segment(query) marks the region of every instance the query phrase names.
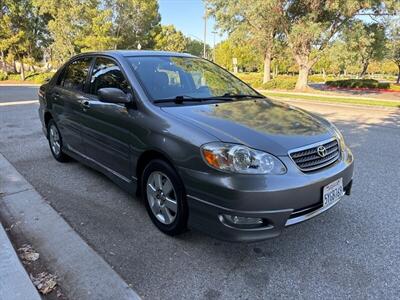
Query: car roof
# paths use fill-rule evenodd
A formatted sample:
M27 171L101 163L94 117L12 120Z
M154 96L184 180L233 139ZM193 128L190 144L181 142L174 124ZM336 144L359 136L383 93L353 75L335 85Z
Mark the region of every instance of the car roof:
M107 51L85 52L86 53L79 54L75 57L78 57L90 55L106 55L114 57L122 56L126 57L145 56L170 56L191 57L196 57L192 55L187 53L173 52L167 51L145 50L109 50Z

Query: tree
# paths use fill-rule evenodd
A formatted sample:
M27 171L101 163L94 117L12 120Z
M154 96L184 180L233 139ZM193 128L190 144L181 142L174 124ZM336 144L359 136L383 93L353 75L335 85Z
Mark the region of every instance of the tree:
M90 0L59 0L33 0L35 5L39 10L42 15L49 15L50 19L48 23L48 27L51 38L51 43L50 47L52 55L52 60L58 65L65 61L68 58L80 52L80 47L75 43L82 35L82 31L87 25L87 9L95 7L97 4Z
M344 39L348 51L354 52L355 62L361 65L361 71L359 75L361 77L365 77L369 64L372 60L380 60L384 59L386 38L385 35L385 28L380 24L375 23L367 24L357 20L349 25L344 32Z
M120 40L112 35L112 28L113 24L111 19L112 13L109 9L104 10L100 10L96 7L91 7L86 12L87 16L84 17L87 21L83 27L76 41L76 45L79 46L81 51L87 51L98 50L96 51L111 49L113 48L115 44Z
M218 27L224 31L231 33L240 31L247 34L246 40L250 41L260 49L264 57L264 69L263 82L268 82L271 78L271 62L273 55L274 40L279 31L282 21L282 1L276 0L239 0L235 1L215 0L205 0L208 4L210 12L216 19Z
M2 14L0 21L0 50L1 56L2 66L5 71L7 70L5 62L5 56L8 51L16 47L25 35L24 31L16 31L11 28L13 27L10 15Z
M188 43L188 39L184 36L182 32L177 30L173 25L161 26L161 31L154 37L155 45L154 49L159 50L182 52L187 48Z
M204 43L190 38L187 38L187 41L186 52L196 56L201 57L203 54L203 47ZM208 54L210 50L210 46L206 44L206 51Z
M215 62L229 70L233 70L233 58L237 58L238 62L238 66L240 70L247 71L255 71L259 69L262 64L262 59L259 52L255 51L252 46L244 41L239 41L231 37L230 38L220 43L216 46L215 53Z
M296 1L285 1L284 12L284 32L296 62L299 67L299 76L296 85L296 90L302 90L307 88L308 78L309 71L318 60L323 51L329 44L332 39L357 15L363 13L367 14L382 13L386 12L391 9L396 2L395 0L387 1L365 0L344 0L322 1L298 0Z
M388 58L394 62L397 66L398 67L398 71L396 83L400 84L400 19L396 18L395 18L390 26L390 38L388 41Z
M353 54L348 51L348 48L345 42L339 39L337 39L328 47L322 52L319 59L313 67L312 71L322 73L325 78L327 73L337 75L343 72L345 72L349 64L353 62L352 56Z
M32 1L28 0L4 0L0 2L0 48L3 64L4 66L4 58L6 53L10 57L19 61L21 65L20 68L21 78L25 80L25 73L24 62L40 58L40 53L39 48L43 46L46 34L45 21L39 14L36 8L32 5Z
M50 16L48 27L52 41L50 46L53 60L57 65L61 63L71 56L83 51L112 49L119 40L113 34L112 13L110 9L105 7L100 0L33 0L36 6L41 14Z
M159 8L157 0L105 0L105 7L110 9L112 12L112 19L114 24L113 29L113 35L117 42L115 43L114 48L117 49L137 49L139 43L144 48L152 48L154 45L153 37L159 32L160 28L159 24L161 19L158 9Z

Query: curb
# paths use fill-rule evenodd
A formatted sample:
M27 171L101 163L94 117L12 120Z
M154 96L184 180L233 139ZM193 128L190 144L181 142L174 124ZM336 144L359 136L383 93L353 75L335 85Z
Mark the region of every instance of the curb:
M0 299L25 300L25 299L36 300L42 300L38 292L31 281L27 273L19 259L2 225L0 223Z
M41 255L42 260L51 272L59 278L64 292L69 299L140 299L138 295L134 292L103 258L98 255L40 195L7 160L4 156L0 153L0 191L3 195L0 201L0 217L4 224L12 224L19 223L12 229L16 234L24 236ZM0 280L0 291L2 286L2 280ZM4 288L9 289L6 285Z

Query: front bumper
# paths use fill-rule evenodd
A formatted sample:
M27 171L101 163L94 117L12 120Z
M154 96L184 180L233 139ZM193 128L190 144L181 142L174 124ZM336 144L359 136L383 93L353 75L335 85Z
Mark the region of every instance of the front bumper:
M189 226L197 229L217 238L232 241L258 241L278 236L285 227L305 221L322 213L335 205L338 201L326 207L322 207L322 193L323 187L342 177L345 194L350 194L352 183L354 163L350 150L346 149L341 159L331 166L314 173L302 173L288 157L280 157L287 167L288 171L285 175L270 176L229 174L218 172L210 174L183 168L179 169L188 194L189 216ZM240 226L226 220L225 215L262 219L263 223L254 227Z

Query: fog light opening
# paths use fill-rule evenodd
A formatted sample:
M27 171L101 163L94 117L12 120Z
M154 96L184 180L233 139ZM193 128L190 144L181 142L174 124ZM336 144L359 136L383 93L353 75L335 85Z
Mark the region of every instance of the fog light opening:
M222 222L226 224L234 227L243 228L252 228L265 227L269 225L266 221L261 218L247 217L233 215L224 214L220 216Z

